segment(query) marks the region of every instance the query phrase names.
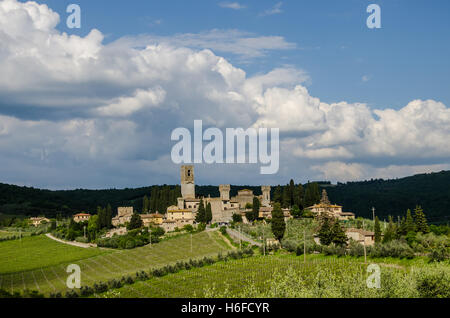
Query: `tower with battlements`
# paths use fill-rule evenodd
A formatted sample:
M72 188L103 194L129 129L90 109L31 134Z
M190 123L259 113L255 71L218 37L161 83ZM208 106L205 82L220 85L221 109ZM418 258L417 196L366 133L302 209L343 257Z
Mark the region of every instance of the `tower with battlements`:
M182 197L185 199L194 199L195 197L195 193L194 172L194 166L192 165L184 165L182 166L181 167L181 189Z
M261 205L265 207L269 207L270 205L270 197L271 187L269 186L263 186L261 187L262 195Z
M220 197L222 201L229 201L230 199L230 185L219 185L219 187Z

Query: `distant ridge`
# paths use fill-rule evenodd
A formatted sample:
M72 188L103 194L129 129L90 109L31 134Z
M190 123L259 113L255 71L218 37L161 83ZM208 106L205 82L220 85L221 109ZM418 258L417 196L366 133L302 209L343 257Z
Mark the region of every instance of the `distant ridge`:
M344 206L344 209L353 212L358 216L372 217L371 207L375 207L377 215L381 218L385 218L389 215L395 216L400 215L404 215L408 208L413 210L416 205L421 205L424 209L429 220L434 223L445 223L450 222L450 171L441 171L441 172L421 174L397 179L386 180L378 179L340 184L334 187L326 187L330 200Z
M434 173L420 174L403 178L387 180L378 179L363 181L342 183L332 186L325 181L320 183L320 188L325 188L331 201L344 206L345 211L354 212L357 216L372 217L371 207L376 207L376 214L382 219L390 215L404 215L408 208L413 210L416 205L421 205L426 213L429 220L434 223L445 223L450 222L450 171L443 171ZM151 187L127 189L83 190L84 189L54 191L4 184L0 184L0 214L31 216L43 214L49 217L54 217L58 213L65 215L86 211L95 212L97 206L104 206L110 203L114 209L118 206L133 206L140 211L142 204L142 199L144 195L150 196ZM196 186L196 193L205 196L218 196L219 192L217 186ZM231 192L232 196L240 189L247 188L253 190L255 194L260 194L260 187L254 186L231 186Z

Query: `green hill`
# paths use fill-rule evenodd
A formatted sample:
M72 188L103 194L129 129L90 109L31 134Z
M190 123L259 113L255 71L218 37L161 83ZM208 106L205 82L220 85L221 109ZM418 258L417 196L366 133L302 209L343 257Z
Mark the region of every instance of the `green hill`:
M220 252L225 252L231 248L224 240L219 231L194 233L191 240L191 235L183 235L165 240L157 244L149 245L129 250L104 250L96 248L85 249L68 245L54 241L44 236L36 236L16 241L0 242L0 255L5 256L0 263L0 289L4 289L11 293L25 289L36 290L48 296L49 293L58 291L64 293L66 289L66 280L68 276L66 269L69 264L76 264L80 266L81 272L82 285L92 285L100 281L107 281L111 279L119 279L124 276L129 275L134 276L136 272L160 267L180 261L215 256Z
M372 217L372 207L375 207L377 215L381 218L387 218L388 215L404 215L408 208L413 210L417 204L422 206L426 214L429 221L433 223L446 223L450 221L450 171L444 171L436 173L422 174L409 177L391 180L384 180L380 179L358 182L352 182L325 187L332 202L342 205L346 211L354 212L357 216Z
M328 182L321 182L319 187L327 189L330 201L344 206L344 210L354 212L357 216L372 217L371 207L375 207L377 216L386 219L388 215L404 215L407 209L414 209L415 205L420 205L424 208L429 220L434 223L446 223L450 221L450 170L436 173L422 174L399 179L385 180L380 179L356 182L340 183L332 185ZM129 189L85 190L81 189L65 191L52 191L4 184L0 184L0 213L4 215L15 215L30 216L45 215L52 218L58 214L69 215L84 211L95 213L97 206L105 206L110 203L114 210L119 206L132 206L139 212L142 208L144 194L151 198L151 192L158 188L157 194L165 199L158 198L160 203L158 210L164 211L165 207L176 202L176 196L179 186L157 186ZM196 186L196 194L206 196L219 196L218 186ZM260 187L254 186L231 186L231 196L235 195L239 189L249 188L257 195L261 194ZM272 186L272 195L275 188Z

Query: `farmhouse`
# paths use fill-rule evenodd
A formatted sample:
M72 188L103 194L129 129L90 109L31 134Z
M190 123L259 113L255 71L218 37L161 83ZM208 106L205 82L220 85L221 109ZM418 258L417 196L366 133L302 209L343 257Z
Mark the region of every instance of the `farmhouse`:
M352 239L364 245L370 246L375 244L375 236L374 232L363 230L364 229L348 228L350 229L346 229L346 234L349 239Z
M29 221L33 224L32 225L36 227L44 223L46 223L50 222L50 220L44 217L33 217L29 219L31 220Z
M195 212L191 209L180 209L176 206L170 206L167 210L167 220L176 222L176 227L181 228L189 224L189 225L193 225L195 221L196 212Z
M73 218L74 222L78 223L82 222L87 221L90 219L91 215L86 213L80 213L73 216Z
M262 218L270 219L272 218L272 214L273 208L272 206L264 207L266 206L261 206L259 210L259 217ZM293 218L292 217L292 216L289 209L286 208L282 209L282 210L284 217L285 222L289 219Z
M144 226L148 226L152 225L161 226L163 222L164 218L164 216L158 213L153 213L155 214L141 214L140 216L143 222Z
M319 203L314 205L307 208L309 210L317 216L328 215L336 218L340 220L347 220L355 218L355 214L350 212L342 212L342 206L331 204L328 198L325 188L322 193L322 197Z

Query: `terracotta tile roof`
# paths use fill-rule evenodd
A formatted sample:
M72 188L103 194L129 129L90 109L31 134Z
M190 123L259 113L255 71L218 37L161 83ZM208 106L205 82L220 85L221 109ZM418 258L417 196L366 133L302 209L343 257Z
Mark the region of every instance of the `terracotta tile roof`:
M352 228L348 228L347 230L346 228L346 232L354 232L362 234L360 235L369 236L373 236L374 234L374 232L368 231L361 229Z
M163 218L164 216L160 214L156 213L152 214L142 214L140 215L142 219L143 218Z

